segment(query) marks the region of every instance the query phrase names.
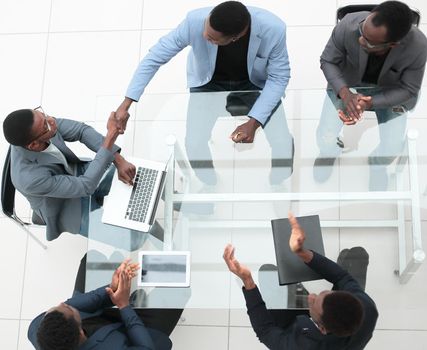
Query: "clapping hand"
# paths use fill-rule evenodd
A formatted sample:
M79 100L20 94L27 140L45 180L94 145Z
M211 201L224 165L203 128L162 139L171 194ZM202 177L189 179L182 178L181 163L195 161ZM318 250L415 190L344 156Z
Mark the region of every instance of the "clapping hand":
M131 285L131 281L132 277L124 270L122 270L119 275L119 282L116 291L113 290L107 286L106 291L114 305L116 305L119 309L123 309L129 305L129 301Z
M236 259L234 255L235 249L230 243L225 248L224 252L223 257L227 265L229 270L241 279L244 284L246 289L250 289L255 288L255 284L252 278L251 271L244 265L240 264L240 262Z
M297 220L291 212L289 212L288 216L291 227L291 233L289 241L290 250L301 258L305 263L309 263L313 258L313 252L304 248L305 236L305 232L300 226Z
M124 260L121 264L115 271L113 274L111 283L109 288L114 292L117 290L119 283L120 275L122 271L126 271L124 272L129 275L131 279L136 276L135 275L139 268L139 264L130 262L132 261L129 258Z
M303 230L300 226L297 220L294 215L290 212L289 212L288 216L291 227L291 233L289 241L289 245L292 252L297 253L301 252L303 250L303 246L305 239L305 234Z

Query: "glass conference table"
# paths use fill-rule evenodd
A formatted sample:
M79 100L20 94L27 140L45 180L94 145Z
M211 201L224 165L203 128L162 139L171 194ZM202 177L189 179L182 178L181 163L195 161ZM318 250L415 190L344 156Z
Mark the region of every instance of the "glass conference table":
M167 163L167 174L163 194L156 215L156 223L151 233L134 232L101 223L102 209L91 213L85 289L90 290L108 282L114 270L126 256L137 260L139 250L187 250L191 252L191 288L149 288L134 293L133 302L136 307L173 308L245 309L240 282L228 270L222 258L223 250L227 243L235 245L237 258L251 269L269 308L306 308L306 301L296 286L278 286L277 272L257 273L263 264L276 264L271 219L285 218L290 210L297 216L319 214L326 251L336 259L345 233L329 236L327 230L355 230L362 233L380 227L390 228L397 232L398 250L395 272L401 283L407 283L425 257L421 242L420 195L417 171L416 130L405 131L404 115L397 115L379 126L374 113L368 111L363 121L354 126L336 127L337 114L324 90L289 91L264 128L258 128L253 144L234 143L229 137L236 127L247 121L247 116L259 92L232 92L144 95L130 119L123 142L123 154ZM111 106L116 104L117 97L101 96L97 102L97 118L102 119ZM306 283L310 287L321 289L328 288L324 281ZM402 144L393 151L387 142L389 138ZM365 244L352 234L352 247ZM324 159L314 166L319 153ZM333 155L337 157L335 162L328 161Z

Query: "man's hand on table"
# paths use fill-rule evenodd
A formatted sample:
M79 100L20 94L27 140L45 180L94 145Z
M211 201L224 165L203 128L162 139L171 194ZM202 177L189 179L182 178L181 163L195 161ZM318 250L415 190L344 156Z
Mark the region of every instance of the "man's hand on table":
M344 104L344 110L338 110L338 116L345 125L353 125L362 120L363 113L367 110L372 109L372 97L368 96L358 93L353 93L348 87L344 87L340 90L339 95L342 100Z
M262 124L255 119L251 117L248 121L241 125L236 128L230 136L231 139L236 143L251 143L253 142L255 137L255 133L258 127Z
M240 278L242 281L246 290L254 289L256 286L251 274L251 271L245 265L241 265L234 255L235 249L230 243L225 248L224 252L223 257L230 271Z
M114 163L117 169L118 175L119 180L120 180L124 183L132 186L133 184L133 180L136 174L136 166L131 163L127 161L118 153L116 153Z
M348 87L344 87L339 91L339 95L344 105L344 109L345 115L349 119L346 121L358 121L361 117L361 107L358 102L360 94L356 93L353 93ZM345 122L344 119L343 122Z
M342 110L338 110L338 115L341 120L346 125L353 125L363 120L363 113L367 110L371 109L372 107L372 100L371 96L367 96L361 95L359 93L359 105L361 108L360 112L359 119L354 119L352 118Z

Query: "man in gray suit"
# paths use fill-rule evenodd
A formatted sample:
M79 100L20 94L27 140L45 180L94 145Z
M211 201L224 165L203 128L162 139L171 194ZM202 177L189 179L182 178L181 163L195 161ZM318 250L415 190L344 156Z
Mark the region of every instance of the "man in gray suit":
M344 124L353 125L359 122L366 110L375 111L379 125L380 143L369 158L369 163L384 172L386 167L401 151L405 140L407 111L413 109L416 104L424 73L427 54L427 38L413 23L412 12L407 5L398 1L385 1L369 12L365 11L347 14L336 26L321 56L321 68L328 82L328 98L326 98L317 132L317 142L320 149L320 156L315 160L314 177L319 182L323 182L330 176L335 159L340 153L340 140L337 138ZM386 183L382 182L379 186L386 187Z
M3 122L3 130L5 138L11 145L11 178L14 185L28 200L33 210L46 225L46 237L48 241L55 239L64 231L75 233L87 234L88 226L89 202L93 209L102 205L103 196L108 193L114 171L114 167L109 168L113 160L118 172L118 176L124 183L131 184L135 174L135 166L127 161L119 154L120 150L114 143L119 134L115 119L115 113L111 113L107 123L107 134L105 138L91 127L83 123L66 119L54 118L45 114L40 106L34 110L28 109L17 110L9 114ZM79 141L97 154L91 162L83 162L66 146L65 141L70 142ZM88 201L91 195L93 200Z

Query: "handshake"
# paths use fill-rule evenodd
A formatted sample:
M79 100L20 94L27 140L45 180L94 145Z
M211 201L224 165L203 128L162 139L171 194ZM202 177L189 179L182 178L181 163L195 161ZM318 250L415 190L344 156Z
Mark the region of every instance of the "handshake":
M115 112L111 112L107 122L107 131L112 137L116 137L116 138L121 134L123 134L126 127L127 122L130 115L127 111L117 111Z
M124 133L124 129L127 121L129 117L129 113L127 111L121 114L124 119L124 127L123 124L123 120L118 118L118 112L111 112L107 122L107 132L102 146L110 151L115 142L119 135ZM114 164L116 167L119 180L128 185L133 185L133 180L135 176L136 172L136 166L126 160L118 151L114 155Z

